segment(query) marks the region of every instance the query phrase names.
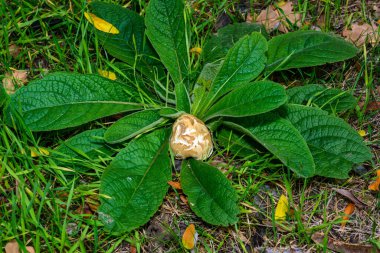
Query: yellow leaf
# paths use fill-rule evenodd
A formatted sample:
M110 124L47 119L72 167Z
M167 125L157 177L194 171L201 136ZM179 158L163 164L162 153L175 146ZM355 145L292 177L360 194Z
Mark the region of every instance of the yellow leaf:
M43 148L38 148L38 152L36 149L37 148L31 147L30 150L31 157L37 157L41 155L46 155L46 156L50 154L50 153L47 149Z
M195 48L191 48L190 51L192 53L201 54L202 52L202 48L198 47L193 47Z
M194 248L197 240L198 235L195 229L195 228L194 224L190 224L186 229L182 237L182 242L185 248L190 250Z
M358 130L358 134L362 137L364 137L366 135L366 131L364 130Z
M276 207L275 212L275 219L276 221L280 221L285 220L286 216L286 212L287 213L289 209L288 200L286 196L282 195L281 195Z
M117 78L115 73L113 72L99 69L98 70L99 75L100 75L107 78L111 80L116 80Z
M114 26L108 22L102 19L91 13L85 12L84 14L86 19L92 24L93 24L95 28L103 32L108 33L115 34L119 34L119 30Z
M349 203L346 207L344 211L343 222L342 220L341 226L344 227L351 214L354 212L355 208L355 204L353 203Z

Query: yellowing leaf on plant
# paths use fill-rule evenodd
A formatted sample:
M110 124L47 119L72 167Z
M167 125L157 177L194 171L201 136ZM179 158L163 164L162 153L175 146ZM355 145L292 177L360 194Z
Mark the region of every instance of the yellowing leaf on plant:
M119 30L114 26L110 23L102 19L91 13L85 12L84 14L86 19L92 24L93 24L95 28L103 32L108 33L115 34L119 34Z
M289 206L287 197L286 196L282 194L280 197L275 210L275 220L278 221L282 221L286 219L286 215L289 210Z
M198 47L193 47L195 48L191 48L190 51L192 53L201 54L202 52L202 48Z
M168 181L168 184L173 187L173 188L178 190L182 189L181 184L178 182L172 181Z
M355 208L355 204L351 202L352 203L349 203L346 207L344 211L343 222L342 220L341 226L344 227L351 214L354 212Z
M117 78L115 73L111 71L109 71L98 69L98 71L99 75L100 75L107 78L111 80L116 80Z
M198 233L196 232L194 224L190 224L186 229L182 237L182 242L185 248L190 250L194 248L196 244L198 237Z
M379 191L380 183L380 170L377 170L376 172L377 176L376 181L370 184L368 188L369 190L374 191Z
M47 149L39 147L37 152L37 149L35 147L31 147L30 150L31 157L37 157L41 155L46 155L46 156L50 154L50 153Z
M366 135L366 131L364 130L358 130L358 134L362 137L364 137Z

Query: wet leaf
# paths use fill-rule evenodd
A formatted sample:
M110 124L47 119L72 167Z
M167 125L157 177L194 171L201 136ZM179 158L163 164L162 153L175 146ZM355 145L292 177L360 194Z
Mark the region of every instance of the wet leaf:
M361 209L367 207L367 205L356 197L356 196L349 191L344 189L340 189L334 188L332 189L336 191L336 192L347 198L352 202L356 205L355 206Z
M366 41L374 46L375 45L379 42L380 38L378 30L378 25L374 22L373 21L371 25L366 23L362 24L354 23L351 25L351 29L344 29L342 34L346 39L347 40L352 42L358 46L361 46L366 43Z
M190 224L186 229L182 237L182 241L183 245L185 248L190 250L194 248L198 238L198 233L196 232L194 224Z
M92 24L93 24L95 28L103 32L108 33L115 34L119 34L119 31L115 26L103 19L102 19L91 13L85 12L84 14L86 19Z
M98 71L99 75L100 75L107 78L111 80L116 80L117 78L115 73L111 71L104 70L98 69Z
M289 206L287 197L286 196L282 194L279 199L275 210L275 220L278 221L282 221L286 219L286 215L289 210Z

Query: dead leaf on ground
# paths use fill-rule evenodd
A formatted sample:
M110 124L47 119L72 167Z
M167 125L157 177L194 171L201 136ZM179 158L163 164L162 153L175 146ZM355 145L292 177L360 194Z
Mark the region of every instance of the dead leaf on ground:
M333 238L328 237L327 240L327 248L334 251L338 252L351 253L365 253L378 252L374 246L367 244L354 244L341 241L334 240ZM318 233L314 233L311 237L314 242L318 244L324 244L324 239L325 235L321 232L316 232Z
M357 46L361 46L367 42L365 41L367 41L374 46L379 42L380 38L378 29L378 25L374 22L371 23L373 24L369 24L365 23L364 24L354 23L351 25L351 29L349 29L345 28L343 31L342 36L346 38L346 40L350 41L357 45Z
M3 86L8 94L13 94L16 90L16 88L20 87L27 83L28 81L27 77L28 73L28 71L26 70L13 70L13 72L11 73L6 73L5 76L2 81Z
M347 198L352 202L356 205L355 206L359 208L359 209L363 209L363 208L367 207L367 205L356 197L354 194L347 190L343 189L333 188L336 192Z
M350 217L350 215L352 215L355 209L355 204L351 202L350 204L349 202L344 211L344 213L343 220L341 224L342 227L346 227L345 226Z
M181 186L180 182L170 181L168 181L168 184L175 189L180 190L182 189Z
M275 210L275 220L278 221L282 221L286 219L286 215L289 210L289 206L287 197L286 196L282 194L279 199Z
M273 5L268 6L264 11L263 9L255 21L265 26L268 31L276 29L287 34L289 26L289 23L298 26L300 25L301 15L293 11L293 3L289 1L290 2L286 2L282 1L277 4L277 7Z
M19 246L16 240L11 240L13 241L8 242L5 247L5 253L20 253L21 251L20 252ZM29 246L26 247L27 252L31 253L35 253L35 251L33 247Z
M198 234L196 231L194 224L190 224L186 229L182 237L182 241L183 245L185 248L190 250L194 248L196 244L198 238Z
M368 189L372 191L379 191L380 183L380 170L377 170L376 172L377 176L376 181L372 183L368 186Z
M376 111L380 110L380 101L372 101L374 102L370 102L367 107L366 110L367 111Z
M18 46L14 44L10 44L9 48L9 52L12 57L15 58L18 56L21 50L22 49Z

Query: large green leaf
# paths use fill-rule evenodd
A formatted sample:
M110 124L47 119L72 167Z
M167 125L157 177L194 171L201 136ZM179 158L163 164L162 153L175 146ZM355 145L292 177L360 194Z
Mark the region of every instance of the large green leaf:
M181 173L181 185L184 192L188 197L190 207L195 213L205 221L210 224L227 226L236 223L238 220L237 216L239 213L237 202L237 195L230 182L218 169L200 161L190 159L183 162Z
M211 86L208 98L203 109L208 109L210 105L223 95L232 90L251 81L259 75L264 68L266 62L266 58L265 54L267 50L267 43L264 37L259 33L254 32L250 35L242 38L230 49L222 65Z
M140 111L126 116L120 119L116 122L106 131L104 136L105 140L109 143L116 143L121 142L134 137L152 128L162 122L163 120L157 110L143 110L145 111Z
M217 138L218 144L222 146L228 150L226 151L232 152L234 155L248 159L253 155L258 153L257 152L257 151L251 140L247 138L248 137L241 134L240 134L233 130L228 130L223 128L217 132Z
M165 129L161 129L144 136L129 143L115 158L104 173L101 179L100 193L102 196L101 201L101 205L98 211L100 220L104 223L105 227L108 231L121 233L126 231L130 231L146 223L157 210L161 204L168 188L167 182L171 180L171 176L170 161L168 153L168 146L169 132Z
M262 145L298 175L302 177L310 177L314 175L315 171L315 165L311 153L305 140L296 128L287 120L280 117L274 113L265 114L244 118L240 118L233 122L224 122L225 125L240 131L253 138Z
M205 116L205 121L212 118L219 116L241 117L257 115L263 113L268 112L279 107L287 101L287 96L284 88L279 84L269 81L258 81L260 82L250 83L233 90L218 101L208 110Z
M316 175L335 178L347 178L353 164L361 163L371 159L371 154L369 148L364 144L362 139L357 132L341 119L327 114L328 113L317 108L308 107L300 105L288 105L284 107L283 114L298 130L306 141L312 153L316 167Z
M175 84L184 82L187 76L189 59L188 54L188 45L187 40L190 40L187 26L185 25L184 8L184 4L182 0L151 0L146 11L145 23L147 28L146 34L159 55L161 60L167 69Z
M143 73L148 75L154 78L154 69L163 70L163 64L157 59L158 57L151 44L147 39L145 33L145 27L144 18L140 16L136 13L120 6L109 3L99 2L92 2L90 5L91 9L95 15L114 25L119 30L119 34L113 34L107 33L97 30L98 36L103 43L107 51L113 56L123 61L136 68Z
M243 22L245 23L237 23L226 26L218 30L216 35L211 36L207 41L203 48L201 55L205 62L212 62L224 58L228 52L228 51L240 38L253 32L259 32L267 38L268 36L263 26L258 24Z
M190 99L188 91L184 83L182 81L181 83L177 83L175 86L176 102L176 109L180 111L184 111L185 112L190 113Z
M5 105L9 97L4 88L1 84L0 86L0 109Z
M10 105L21 113L25 122L32 131L47 131L67 128L77 126L91 121L103 117L122 112L139 109L141 105L135 103L135 91L130 87L97 75L88 75L65 73L54 73L42 79L31 82L26 86L20 89L12 96Z
M105 129L95 129L93 130L88 130L76 135L65 141L57 147L54 153L53 152L53 157L58 159L58 163L66 165L66 167L68 163L70 167L77 169L81 169L86 168L81 161L84 159L90 160L92 161L100 157L109 156L113 154L114 150L107 145L103 138L104 132L105 134Z
M297 68L314 66L346 60L355 56L358 50L354 45L348 42L343 39L331 34L315 31L298 31L277 36L268 41L268 60L266 70L270 71L277 70L283 70L293 68Z
M312 84L303 86L295 87L286 90L289 97L289 103L300 104L309 104L314 105L320 108L329 112L335 112L337 113L352 109L357 105L356 99L352 95L347 92L337 89L323 87L322 85Z

